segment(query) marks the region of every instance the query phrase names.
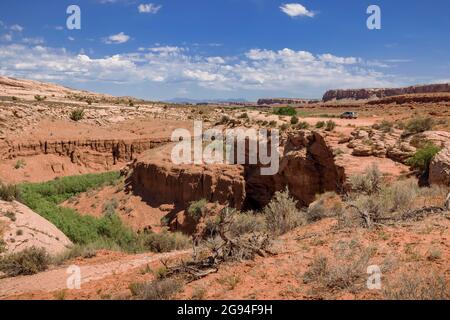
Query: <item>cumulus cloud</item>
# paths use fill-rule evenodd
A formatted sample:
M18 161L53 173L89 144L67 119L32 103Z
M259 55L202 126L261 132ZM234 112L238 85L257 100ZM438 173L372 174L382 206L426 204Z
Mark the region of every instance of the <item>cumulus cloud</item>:
M298 3L290 3L288 4L284 4L280 7L281 11L288 15L288 16L293 17L306 16L311 18L315 16L315 12L310 11L305 7L302 5Z
M15 24L9 27L10 29L11 30L17 32L21 32L25 29L23 27L17 24Z
M140 4L138 7L138 8L139 13L145 13L156 14L162 7L161 5L157 5L150 3L148 4Z
M9 45L0 45L0 74L18 77L32 78L40 80L51 80L126 84L134 86L150 83L164 83L164 86L176 89L182 87L197 87L201 89L233 93L241 95L243 91L259 92L263 94L272 91L299 97L309 92L322 92L330 88L373 87L385 87L393 84L391 77L368 66L364 59L353 57L341 57L330 54L316 54L306 51L298 51L287 48L279 50L255 49L249 50L242 55L230 56L213 56L201 55L183 47L162 46L142 49L138 51L110 56L94 57L85 53L79 54L71 53L63 48L52 48L39 45L13 44Z
M112 35L108 37L104 40L105 43L110 44L120 44L128 42L130 38L131 37L127 35L123 33L125 32L121 32L118 34Z

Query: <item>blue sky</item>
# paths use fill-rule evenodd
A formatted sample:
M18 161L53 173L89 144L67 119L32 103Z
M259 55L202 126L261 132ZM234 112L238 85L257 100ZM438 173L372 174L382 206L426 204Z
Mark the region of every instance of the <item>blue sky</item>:
M178 97L206 99L225 98L244 98L252 100L262 97L321 97L325 90L335 88L399 86L423 83L450 81L450 2L446 0L421 1L401 0L372 1L358 0L290 0L286 1L266 0L87 0L83 1L25 0L1 0L0 7L0 74L54 82L77 88L120 95L130 95L150 99L168 99ZM66 9L73 3L81 8L81 30L67 30L66 25ZM366 8L374 3L381 8L381 30L368 30Z

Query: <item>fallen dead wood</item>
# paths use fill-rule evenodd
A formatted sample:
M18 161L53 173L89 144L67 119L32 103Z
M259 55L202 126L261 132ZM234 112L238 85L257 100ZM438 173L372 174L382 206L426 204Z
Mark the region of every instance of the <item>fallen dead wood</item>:
M264 257L273 254L269 249L272 241L271 237L265 233L253 233L231 238L229 228L232 222L234 212L227 208L221 210L220 221L218 228L218 240L210 247L211 254L201 260L197 258L196 250L194 250L194 259L176 266L169 266L164 262L162 262L167 269L166 277L177 276L181 276L185 277L187 282L191 282L199 279L218 271L220 264L233 261L251 260L258 256Z

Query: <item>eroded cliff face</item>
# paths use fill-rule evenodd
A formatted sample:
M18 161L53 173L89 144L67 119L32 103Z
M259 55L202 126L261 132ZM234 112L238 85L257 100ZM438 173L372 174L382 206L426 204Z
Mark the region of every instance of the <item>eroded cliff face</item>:
M333 152L319 132L299 131L289 135L282 152L280 162L280 169L277 174L269 176L262 175L259 165L203 165L187 166L173 165L170 161L152 160L151 156L136 161L131 167L129 182L133 192L139 194L149 202L152 207L174 202L178 208L186 208L190 202L206 198L210 202L216 202L239 209L252 209L261 208L269 203L275 192L288 188L292 196L299 202L299 206L305 206L314 201L317 194L329 191L339 191L345 180L344 169L335 164Z
M269 203L275 192L288 188L291 194L298 202L300 206L306 206L315 200L315 195L328 191L340 191L343 187L345 180L344 168L336 165L332 149L327 144L323 137L318 132L302 131L298 131L288 136L280 162L280 169L277 175L269 176L264 176L260 175L260 171L255 168L247 168L246 176L247 204L260 209Z
M228 165L214 165L210 166L198 165L193 166L173 165L168 162L163 162L158 161L136 161L132 166L132 173L129 180L135 194L142 196L153 207L157 207L163 204L175 204L176 207L185 208L189 206L190 202L205 199L209 202L217 202L221 204L225 204L238 209L242 209L245 199L245 183L243 175L244 171L242 166Z
M11 143L7 144L3 144L0 150L0 159L14 159L19 158L24 159L35 156L42 155L55 155L70 158L72 163L87 167L104 166L106 167L114 165L119 162L127 162L133 160L136 156L144 151L169 142L169 139L130 139L128 140L81 140L59 141L33 141L17 144Z
M414 94L437 93L450 92L450 83L440 84L423 85L400 88L388 88L366 89L359 89L337 90L330 90L325 93L323 97L323 101L325 102L333 100L341 100L345 99L350 100L355 100L378 99L386 97L402 95L409 94Z

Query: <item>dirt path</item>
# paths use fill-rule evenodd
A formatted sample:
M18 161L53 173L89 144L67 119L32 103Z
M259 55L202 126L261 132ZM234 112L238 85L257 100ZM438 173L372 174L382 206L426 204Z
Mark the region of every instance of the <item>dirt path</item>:
M22 294L39 291L44 292L51 292L59 290L67 289L67 280L70 275L67 272L67 266L65 267L56 269L29 276L25 276L10 278L0 279L0 300L9 296ZM163 259L169 259L179 257L188 254L190 250L158 254L142 254L131 257L127 257L116 261L101 264L80 266L81 274L81 287L85 284L89 282L102 279L108 276L124 273L136 268L153 262L157 262Z

